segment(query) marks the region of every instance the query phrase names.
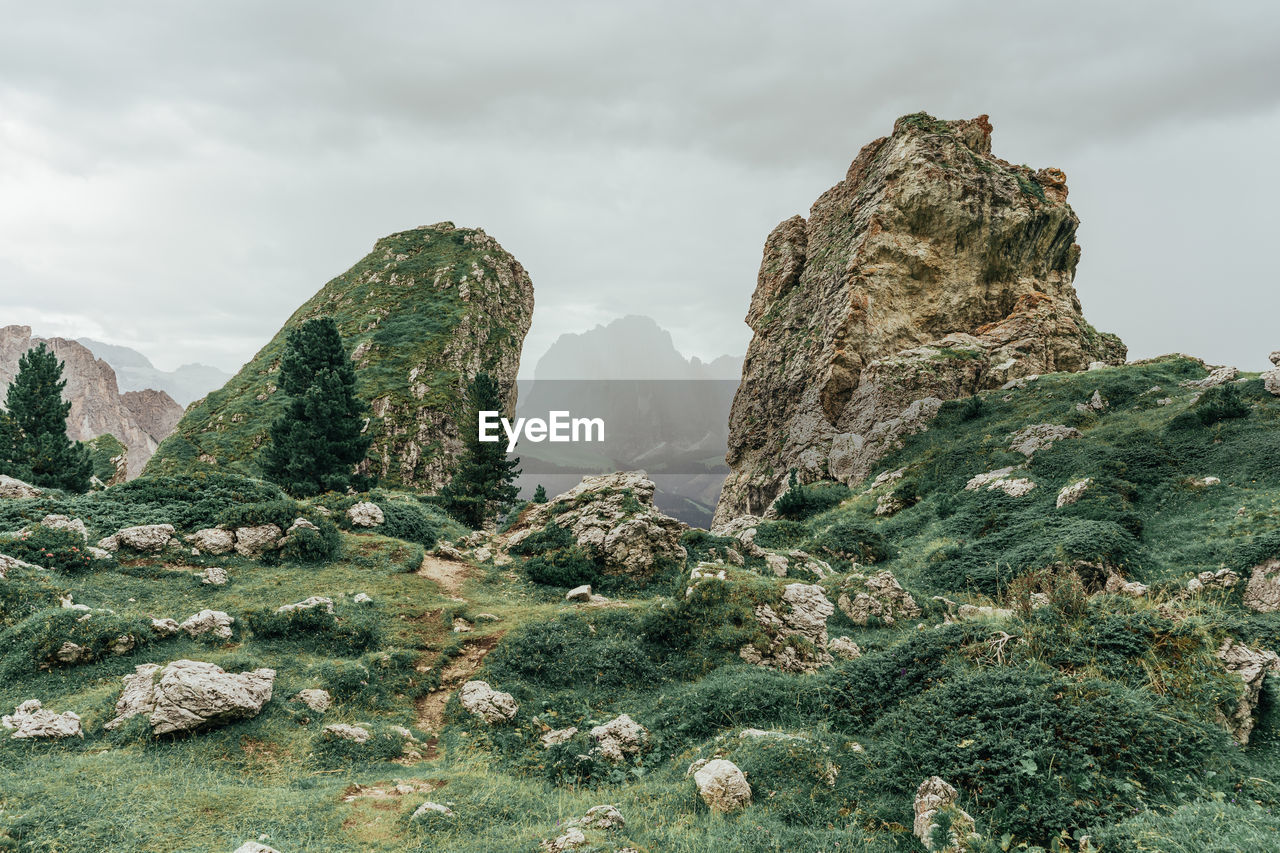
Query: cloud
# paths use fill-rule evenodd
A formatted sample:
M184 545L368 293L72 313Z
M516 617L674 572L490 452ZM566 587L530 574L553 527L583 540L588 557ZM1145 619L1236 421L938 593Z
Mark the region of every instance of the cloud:
M997 153L1013 161L1065 167L1084 226L1080 289L1089 317L1128 338L1137 352L1191 347L1212 360L1257 364L1276 343L1262 324L1196 304L1210 275L1220 304L1276 303L1263 239L1231 240L1233 220L1249 235L1275 234L1278 214L1257 200L1280 107L1280 14L1263 2L1212 10L1147 3L1038 7L1021 4L676 3L274 4L123 4L8 4L0 37L0 302L7 322L56 323L144 350L161 366L200 360L233 370L269 338L294 308L392 231L445 219L486 228L527 266L536 285L537 313L525 356L531 365L557 335L629 313L652 314L692 356L744 351L749 335L743 321L766 233L838 180L861 145L889 131L895 116L923 108L950 118L991 113Z

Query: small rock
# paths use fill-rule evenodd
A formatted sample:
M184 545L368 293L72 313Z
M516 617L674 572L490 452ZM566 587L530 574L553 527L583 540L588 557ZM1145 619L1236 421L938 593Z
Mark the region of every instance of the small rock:
M436 814L448 817L454 816L454 812L451 809L444 805L430 801L425 801L412 814L411 819L415 820Z
M471 623L464 619L459 617L454 617L452 624L452 630L456 633L464 633L473 631L473 627Z
M12 715L7 715L0 719L0 725L12 731L11 739L59 739L71 737L83 737L80 718L77 714L68 711L60 714L44 709L40 700L30 699L18 705Z
M1254 725L1253 715L1257 707L1264 679L1271 673L1280 672L1280 657L1274 652L1266 650L1253 650L1229 638L1217 650L1216 655L1223 663L1228 672L1238 675L1244 683L1245 689L1231 715L1222 717L1223 724L1241 746L1247 745Z
M1226 568L1215 571L1205 571L1188 581L1186 588L1188 592L1195 593L1206 588L1230 589L1241 579L1237 573Z
M487 562L492 559L493 553L489 547L481 547L473 550L473 557L476 562L481 563Z
M235 536L233 532L219 528L204 528L184 537L184 541L202 553L212 555L221 555L229 553L235 549Z
M0 554L0 580L5 580L7 572L17 569L23 569L40 571L44 570L38 566L7 555Z
M1057 497L1056 504L1057 509L1077 503L1094 481L1092 478L1087 478L1065 486L1060 491Z
M371 737L370 733L365 727L338 723L327 725L323 728L322 733L332 737L360 744L366 743Z
M278 547L283 534L279 526L272 524L265 524L249 527L237 528L235 532L235 552L242 557L256 558L268 551Z
M229 582L229 577L225 569L214 566L210 566L196 576L200 577L202 584L218 586L224 585Z
M583 602L587 602L591 600L592 594L592 588L589 584L576 587L568 592L565 597L566 601Z
M486 681L472 680L464 684L459 694L460 703L465 710L489 723L499 723L513 719L518 712L518 706L511 694L494 691Z
M871 577L859 579L866 591L854 593L852 599L847 592L839 596L837 605L855 624L866 625L871 617L878 617L887 625L893 625L898 618L918 618L922 612L915 600L898 582L891 572L883 571Z
M385 520L383 512L375 503L363 501L355 504L347 510L346 515L354 527L369 528L381 526Z
M73 665L89 659L89 653L87 648L70 641L65 641L54 655L59 662L70 665Z
M838 637L829 641L828 646L828 651L834 656L847 660L851 660L860 657L862 653L858 645L854 641L847 637Z
M594 828L604 830L613 830L625 828L625 821L619 809L611 804L592 806L580 821L580 825L585 828Z
M294 697L294 701L301 703L314 712L323 713L332 706L332 697L328 691L315 688L310 688L299 691Z
M1050 447L1055 443L1062 440L1078 438L1084 435L1078 430L1064 425L1043 423L1028 426L1016 432L1010 436L1010 450L1021 453L1029 458L1039 451Z
M352 600L355 603L359 604L372 602L371 597L365 593L362 592L355 595Z
M52 529L68 530L79 537L81 541L87 542L89 537L87 528L82 520L64 515L50 514L44 517L40 523L41 526Z
M166 618L158 619L154 618L150 620L153 632L163 637L168 637L177 634L180 629L180 625L173 618Z
M176 543L174 526L170 524L156 524L130 527L122 529L98 542L98 547L111 552L116 552L122 548L141 553L160 553L172 543Z
M288 537L293 535L300 530L318 531L319 529L314 523L303 517L297 517L285 532L285 536Z
M544 748L549 748L567 742L577 735L580 730L576 727L569 727L564 729L552 730L544 733L541 737L541 742Z
M321 608L331 615L334 611L334 603L330 598L319 596L311 596L304 600L299 602L279 606L275 611L278 614Z
M913 833L928 850L957 851L963 850L968 837L973 833L974 819L955 805L959 792L939 777L934 776L927 779L918 787L914 802L914 814ZM952 812L951 835L948 845L943 848L933 848L931 840L936 824L934 818L944 809Z
M1118 574L1111 573L1104 586L1105 593L1126 595L1137 598L1146 596L1148 589L1147 585L1134 581L1128 581Z
M1212 371L1207 377L1201 380L1192 380L1180 383L1187 387L1206 389L1225 384L1235 380L1239 373L1237 368L1230 366L1225 366Z
M743 773L736 765L726 759L715 759L705 763L693 773L694 778L699 794L708 807L713 811L728 813L749 806L752 798L752 790Z
M180 628L193 638L208 633L223 639L230 639L232 635L232 626L235 620L225 612L206 609L191 616L180 624Z
M1076 405L1077 411L1084 412L1091 412L1100 413L1108 408L1108 402L1102 398L1099 391L1095 390L1088 403L1080 403Z
M569 827L565 833L553 840L543 842L542 849L548 853L562 853L582 846L587 843L586 837L582 830L576 827Z
M594 727L589 733L591 738L597 745L591 750L606 760L616 763L623 761L626 757L638 754L643 751L649 736L648 731L625 713L602 725Z
M1193 486L1204 487L1208 487L1222 484L1220 478L1213 476L1207 476L1193 481Z
M255 841L247 841L241 846L233 853L280 853L277 850Z

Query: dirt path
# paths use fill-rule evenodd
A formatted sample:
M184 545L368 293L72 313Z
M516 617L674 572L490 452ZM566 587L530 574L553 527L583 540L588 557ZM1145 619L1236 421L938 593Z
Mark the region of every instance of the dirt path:
M416 701L417 721L418 728L426 732L436 732L442 727L445 707L451 695L478 670L484 658L500 641L502 634L496 633L478 639L463 646L461 653L446 664L441 673L440 687ZM428 751L434 744L434 737Z
M442 559L428 554L424 558L417 575L428 579L439 585L446 594L457 597L470 568L469 564Z

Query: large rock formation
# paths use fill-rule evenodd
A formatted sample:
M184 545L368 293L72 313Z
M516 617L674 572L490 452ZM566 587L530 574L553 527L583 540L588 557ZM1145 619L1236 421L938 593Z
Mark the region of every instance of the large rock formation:
M1091 362L1122 363L1126 350L1117 337L1099 334L1085 321L1072 283L1080 251L1074 240L1079 219L1068 204L1065 177L1057 168L1034 170L993 157L987 116L967 121L942 121L917 113L898 120L891 135L865 146L843 180L816 200L807 220L796 215L780 224L768 238L747 321L754 332L731 413L728 461L731 467L716 514L717 524L746 513L761 514L780 492L793 467L804 482L826 477L855 483L906 433L925 428L943 400L961 397L1026 375L1086 369Z
M533 287L523 267L483 230L457 228L451 223L441 223L383 237L363 260L325 286L295 312L273 339L227 384L190 407L174 434L160 449L148 470L166 472L213 465L256 476L258 451L267 438L269 425L286 405L285 395L277 392L278 370L288 331L308 320L326 315L335 321L356 366L360 394L371 403L373 443L361 470L378 475L383 484L435 490L447 482L461 447L459 425L467 383L476 372L489 372L502 386L509 415L516 403L515 377L533 306Z
M162 391L119 392L114 369L106 362L97 358L80 343L59 338L43 340L64 364L63 376L67 383L63 398L72 404L67 420L67 435L74 440L86 441L110 433L127 448L127 477L132 478L138 476L158 446L171 432L182 415L182 407ZM0 328L0 395L16 375L20 357L43 339L32 337L31 327L12 325Z

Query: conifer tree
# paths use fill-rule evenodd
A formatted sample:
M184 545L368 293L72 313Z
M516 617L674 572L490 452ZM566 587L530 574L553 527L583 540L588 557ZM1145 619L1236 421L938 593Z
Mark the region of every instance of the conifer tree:
M68 440L65 421L72 405L61 396L67 382L62 377L63 364L42 341L19 359L19 371L8 388L5 401L6 412L0 417L0 467L4 472L37 485L81 492L88 490L92 473L92 465L88 451L81 443Z
M344 491L348 488L368 488L369 478L355 474L354 469L364 458L372 440L365 428L366 405L356 394L356 373L333 320L325 316L307 321L289 332L280 366L279 389L289 396L287 409L270 425L270 440L260 460L265 476L296 496L308 496L330 491Z
M452 480L441 492L440 502L450 514L473 529L480 529L486 520L510 507L519 494L514 482L519 475L519 459L508 459L504 442L483 442L479 440L478 415L479 411L502 411L504 407L499 384L488 373L478 373L469 384L467 408L462 432L464 437L464 452Z
M542 484L538 484L535 490L532 500L534 503L545 504L548 500L547 492Z

